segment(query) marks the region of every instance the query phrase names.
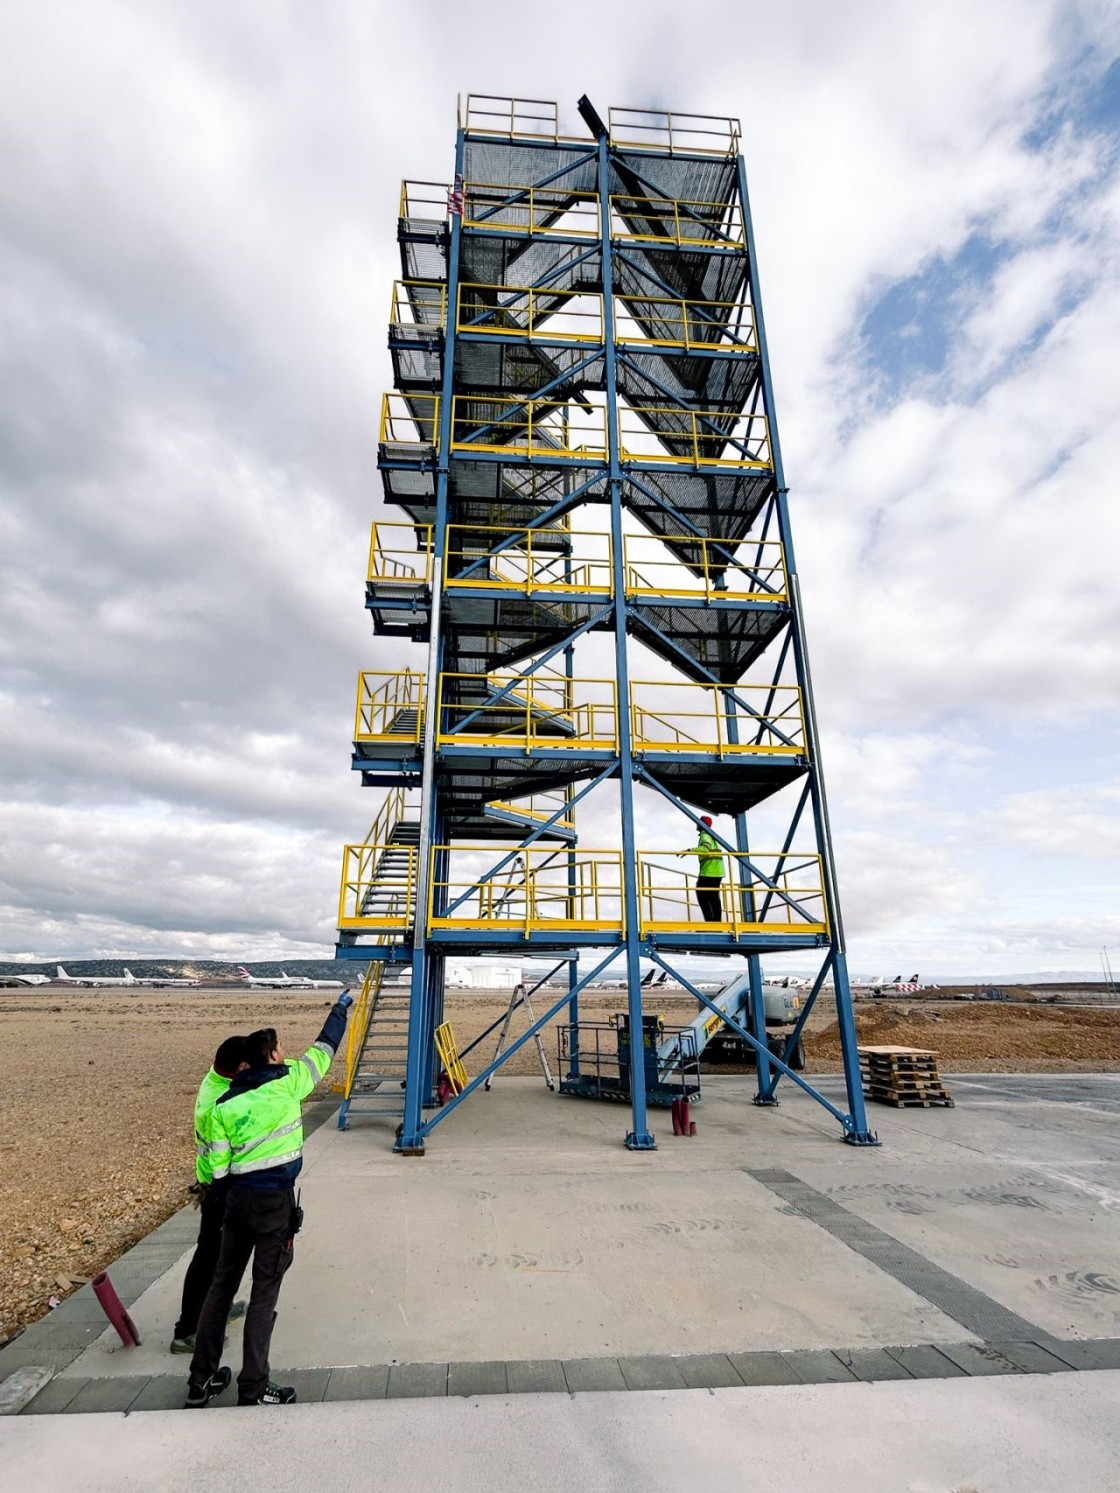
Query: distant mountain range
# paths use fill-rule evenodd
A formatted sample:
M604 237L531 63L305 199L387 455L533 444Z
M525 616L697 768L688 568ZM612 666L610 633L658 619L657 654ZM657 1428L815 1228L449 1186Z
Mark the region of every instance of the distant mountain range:
M159 978L238 979L238 962L201 960L147 960L129 957L124 959L98 960L69 959L64 957L40 962L0 961L0 975L39 973L54 978L57 964L62 964L70 975L82 977L93 976L105 978L122 977L126 964L136 978ZM364 967L327 960L294 960L243 962L243 967L256 976L266 978L277 976L283 971L295 978L324 979L342 979Z

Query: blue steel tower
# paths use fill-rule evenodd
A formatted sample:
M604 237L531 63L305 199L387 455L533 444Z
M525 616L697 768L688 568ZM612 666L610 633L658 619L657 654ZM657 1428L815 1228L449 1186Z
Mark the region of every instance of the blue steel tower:
M570 1070L579 1074L580 993L614 964L624 972L629 1033L644 1031L640 959L653 960L756 1051L758 1106L773 1105L782 1079L798 1083L834 1116L846 1141L873 1145L866 1121L788 503L775 417L747 188L736 120L616 109L605 124L586 98L578 104L587 135L562 136L553 103L471 96L460 119L451 184L405 182L397 224L403 276L393 290L389 337L396 389L383 399L378 462L391 517L373 524L366 597L376 633L413 642L408 668L360 675L353 762L366 784L387 790L365 842L344 849L338 957L373 961L348 1066L347 1102L366 1049L374 1093L403 1095L397 1150L418 1154L429 1132L503 1060L567 1007ZM445 1015L445 961L453 954L543 958L564 986L526 1033L444 1107L436 1107L436 1035ZM761 956L794 949L820 965L792 1033L777 1052L766 1041ZM835 1107L792 1068L804 1024L819 999L835 1000L846 1079L846 1108ZM705 815L715 818L724 869L717 919L706 921L696 900L696 865L679 848ZM719 956L744 973L748 998L738 1017L718 1008L674 962L681 953ZM641 1040L629 1042L629 1148L653 1148ZM411 967L410 993L391 998L384 970ZM675 823L673 830L651 845L637 823Z

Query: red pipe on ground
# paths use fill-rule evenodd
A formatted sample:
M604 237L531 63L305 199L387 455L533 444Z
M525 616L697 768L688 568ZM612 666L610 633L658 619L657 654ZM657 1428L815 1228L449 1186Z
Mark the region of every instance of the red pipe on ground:
M109 1321L118 1333L123 1345L127 1347L139 1346L141 1341L138 1331L130 1315L119 1298L106 1271L101 1272L93 1278L91 1284L94 1292Z
M678 1136L683 1134L680 1115L680 1099L674 1099L671 1103L671 1113L673 1134Z
M680 1115L681 1131L682 1135L688 1135L691 1121L690 1110L690 1102L687 1097L683 1097L680 1101Z

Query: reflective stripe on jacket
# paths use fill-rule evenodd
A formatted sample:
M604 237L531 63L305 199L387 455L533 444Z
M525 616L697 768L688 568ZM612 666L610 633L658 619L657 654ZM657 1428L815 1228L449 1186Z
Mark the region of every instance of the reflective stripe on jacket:
M691 851L699 857L698 875L705 877L723 877L725 869L722 850L717 840L706 828L700 831L698 845Z
M215 1107L219 1099L228 1091L231 1081L211 1068L199 1087L194 1108L194 1122L196 1153L196 1178L200 1184L209 1185L214 1179L214 1158L217 1153L228 1151L228 1143L222 1139L216 1144L213 1119Z
M330 1068L334 1049L319 1040L295 1061L244 1072L215 1106L214 1133L226 1141L227 1151L213 1156L213 1177L229 1176L233 1184L262 1189L291 1185L301 1168L303 1137L302 1104Z

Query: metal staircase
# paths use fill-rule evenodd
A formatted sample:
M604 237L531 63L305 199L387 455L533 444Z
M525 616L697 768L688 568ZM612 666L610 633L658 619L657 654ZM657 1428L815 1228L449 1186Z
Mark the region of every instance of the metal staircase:
M398 989L383 983L383 963L370 965L351 1027L354 1040L348 1045L346 1078L340 1088L344 1096L338 1119L338 1129L346 1130L355 1115L372 1115L402 1118L404 1109L404 1084L406 1073L410 998L407 982L402 983Z

